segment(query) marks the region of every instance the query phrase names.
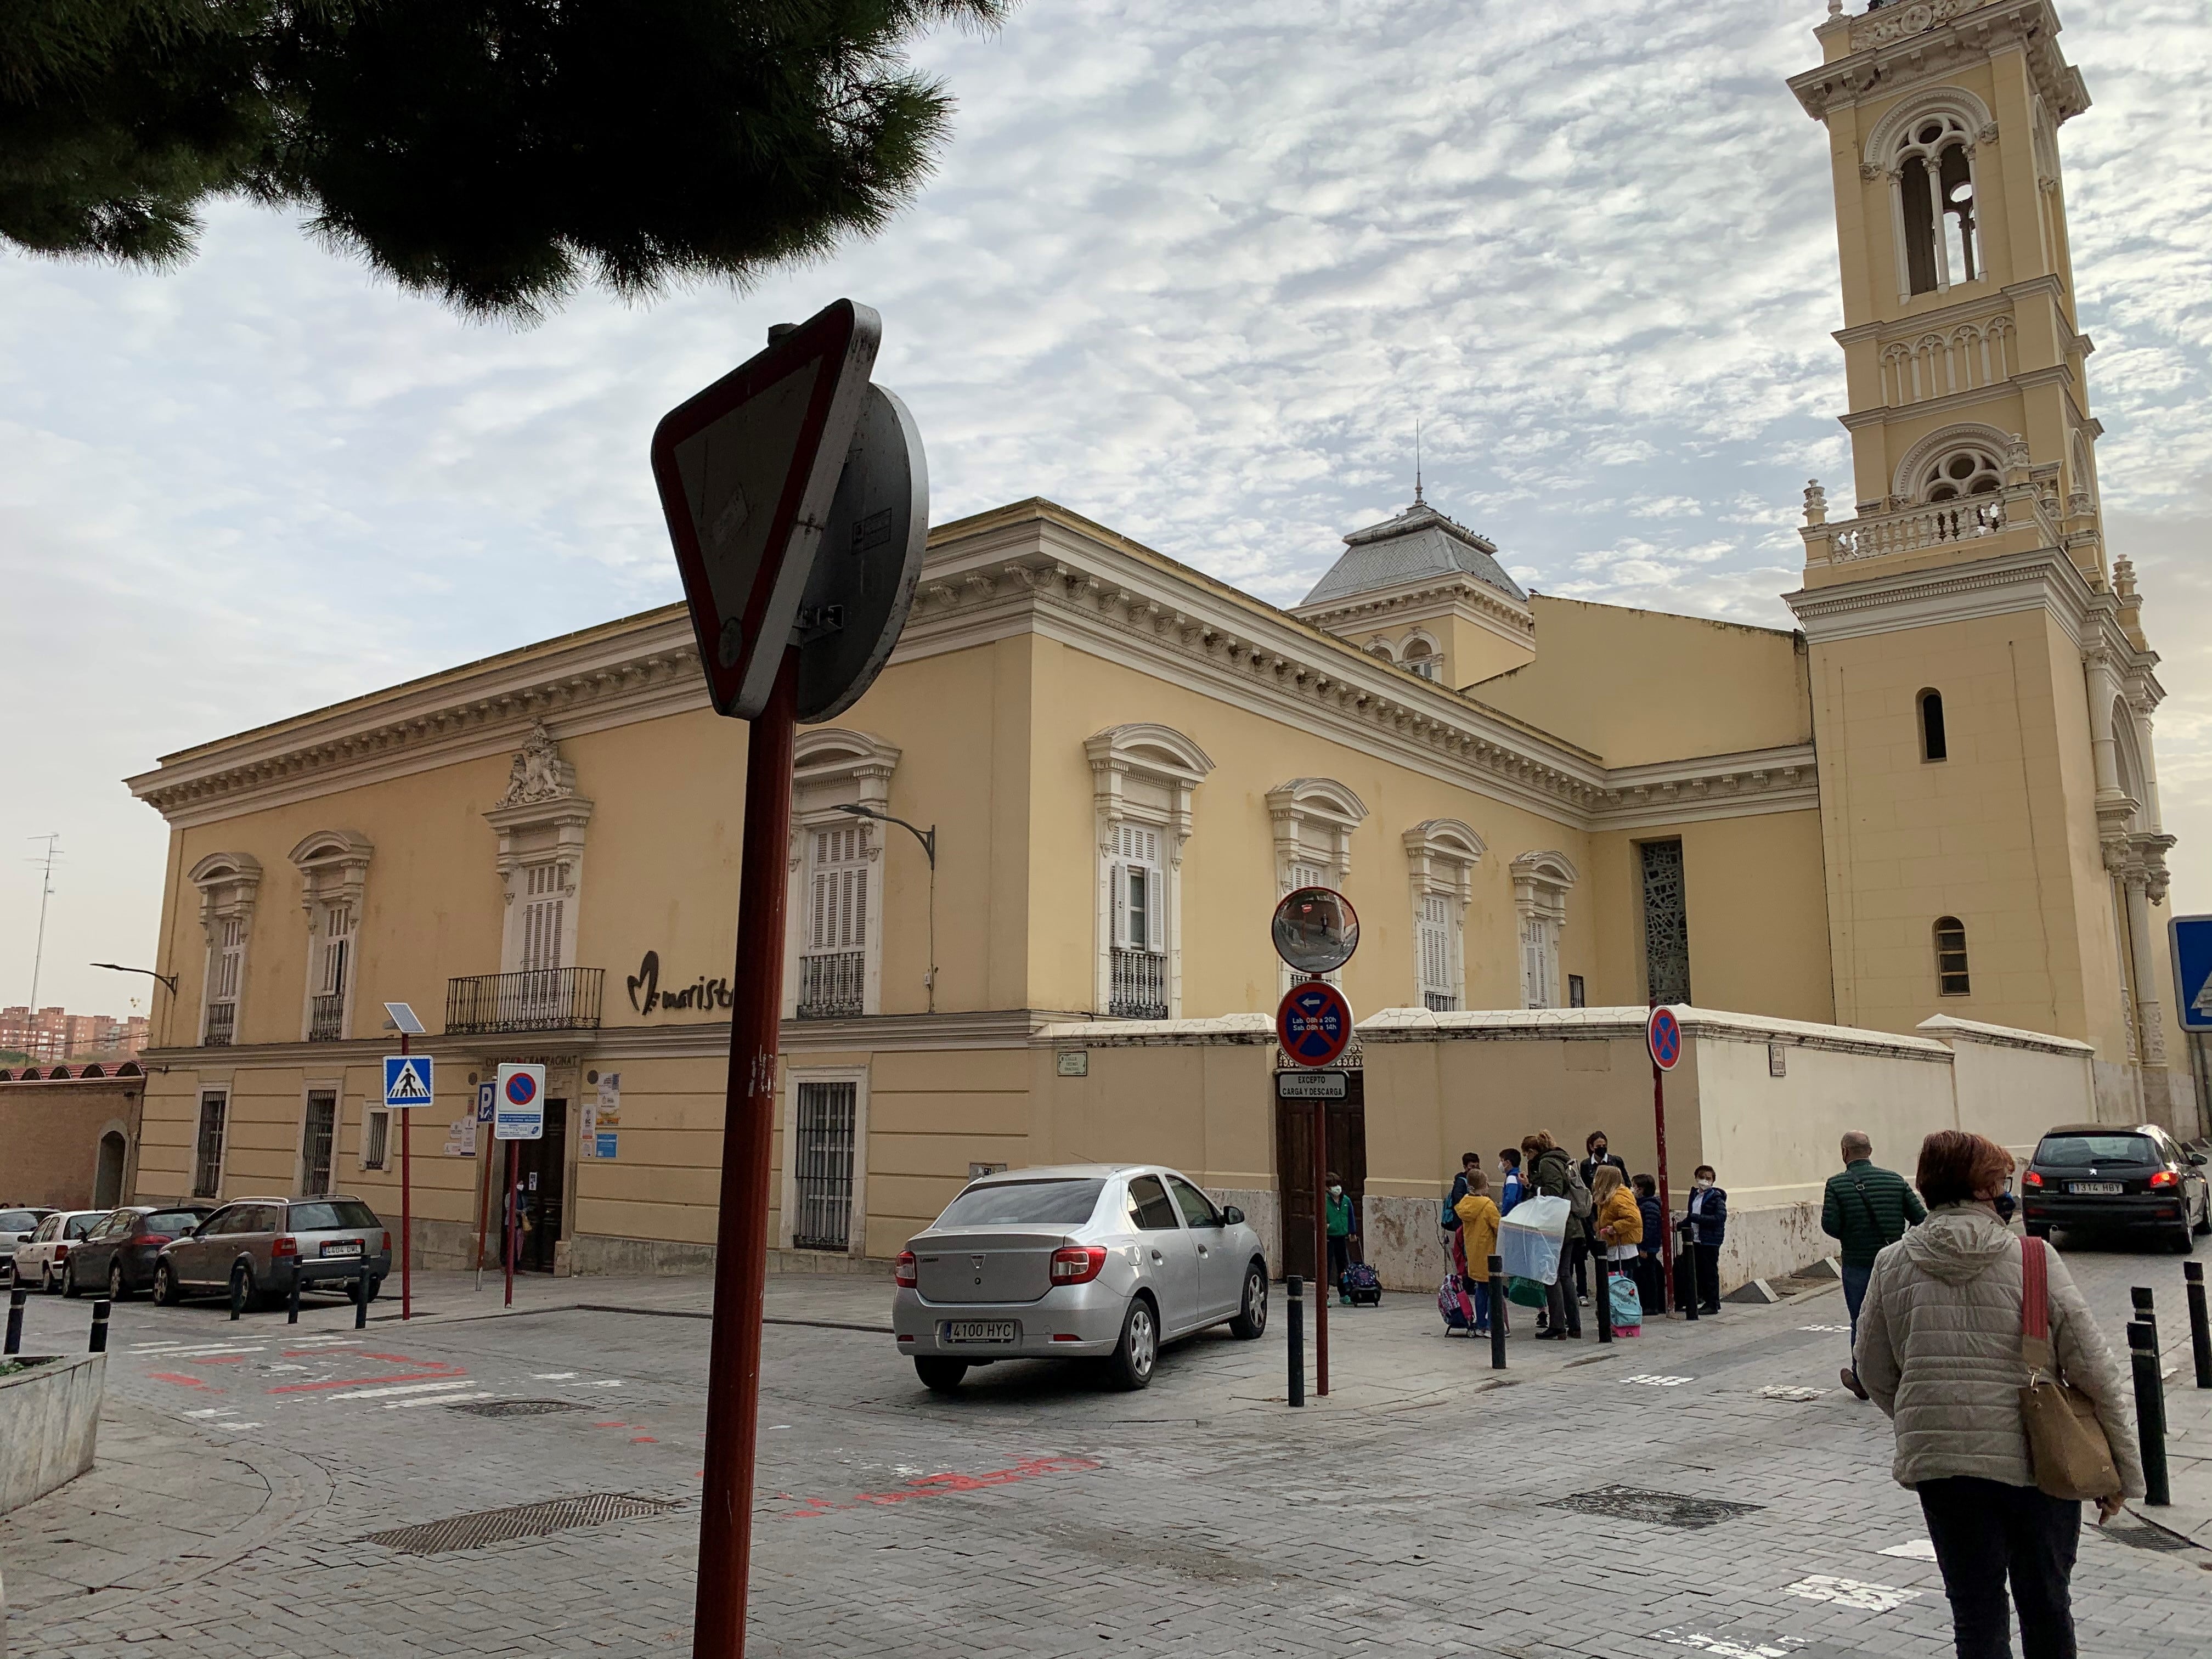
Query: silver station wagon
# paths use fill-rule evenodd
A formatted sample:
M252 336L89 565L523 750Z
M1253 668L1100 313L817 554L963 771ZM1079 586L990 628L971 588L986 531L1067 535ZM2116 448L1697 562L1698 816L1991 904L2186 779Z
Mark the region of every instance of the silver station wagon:
M1225 1321L1243 1340L1260 1338L1267 1321L1268 1280L1261 1242L1236 1207L1219 1208L1181 1173L1155 1165L1097 1164L1036 1168L995 1174L971 1182L898 1259L892 1323L901 1351L912 1354L921 1382L935 1391L956 1389L970 1366L1012 1358L1104 1358L1118 1387L1140 1389L1151 1382L1161 1344Z
M164 1245L155 1265L153 1289L156 1303L173 1306L187 1295L235 1290L246 1305L273 1304L288 1297L294 1282L333 1292L349 1293L353 1277L366 1272L366 1298L373 1299L391 1267L392 1237L373 1209L356 1198L335 1195L294 1200L274 1198L235 1200L208 1216L194 1231Z

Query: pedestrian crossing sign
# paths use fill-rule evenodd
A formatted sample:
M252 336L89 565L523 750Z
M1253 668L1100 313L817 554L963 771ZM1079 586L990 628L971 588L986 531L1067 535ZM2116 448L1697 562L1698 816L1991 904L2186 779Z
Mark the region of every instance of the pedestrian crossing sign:
M390 1109L405 1109L432 1104L434 1086L433 1060L429 1055L385 1055L384 1060L384 1104Z
M2176 915L2169 920L2179 1023L2185 1030L2212 1030L2212 915Z

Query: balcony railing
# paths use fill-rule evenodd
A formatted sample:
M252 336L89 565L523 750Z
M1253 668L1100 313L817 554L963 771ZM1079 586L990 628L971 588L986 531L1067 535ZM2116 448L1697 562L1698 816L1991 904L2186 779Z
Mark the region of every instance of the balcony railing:
M1424 991L1423 995L1425 1009L1431 1012L1452 1012L1457 1010L1457 1000L1454 995L1430 991Z
M864 1011L865 952L854 951L802 956L795 1015L801 1019L826 1019L859 1017Z
M474 1035L540 1030L596 1029L600 1025L604 969L568 968L459 977L449 980L445 1030L448 1035Z
M230 1046L234 1042L236 1006L234 1001L219 1001L208 1004L206 1012L204 1046Z
M313 996L311 1001L307 1037L309 1042L333 1042L342 1040L345 999L342 994Z
M1146 1019L1168 1018L1168 958L1164 953L1118 948L1112 951L1109 1015L1115 1018Z

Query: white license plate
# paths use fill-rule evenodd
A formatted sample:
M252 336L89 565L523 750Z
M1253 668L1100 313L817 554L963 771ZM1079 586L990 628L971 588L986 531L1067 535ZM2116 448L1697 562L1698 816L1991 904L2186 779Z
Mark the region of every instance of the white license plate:
M945 1340L957 1343L1012 1343L1018 1339L1018 1323L1012 1321L948 1321L944 1327Z
M2123 1183L2113 1182L2075 1182L2067 1184L2069 1194L2090 1195L2118 1195L2124 1191Z
M320 1254L323 1258L342 1257L358 1257L363 1254L363 1244L358 1241L336 1243L325 1243L320 1249Z

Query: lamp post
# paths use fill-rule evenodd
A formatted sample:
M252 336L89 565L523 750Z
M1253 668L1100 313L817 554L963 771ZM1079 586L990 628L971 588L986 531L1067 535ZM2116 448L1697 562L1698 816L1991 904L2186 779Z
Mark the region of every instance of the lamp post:
M926 830L905 820L856 803L838 805L836 811L861 818L900 825L915 836L927 859L929 872L928 922L929 963L925 982L927 1000L927 1012L934 1013L934 984L937 970L934 947L934 904L937 862L935 843L937 832L934 824Z
M178 981L176 975L164 975L154 969L132 967L110 963L93 963L88 965L105 969L130 973L143 974L154 978L166 988L173 997L176 994Z

